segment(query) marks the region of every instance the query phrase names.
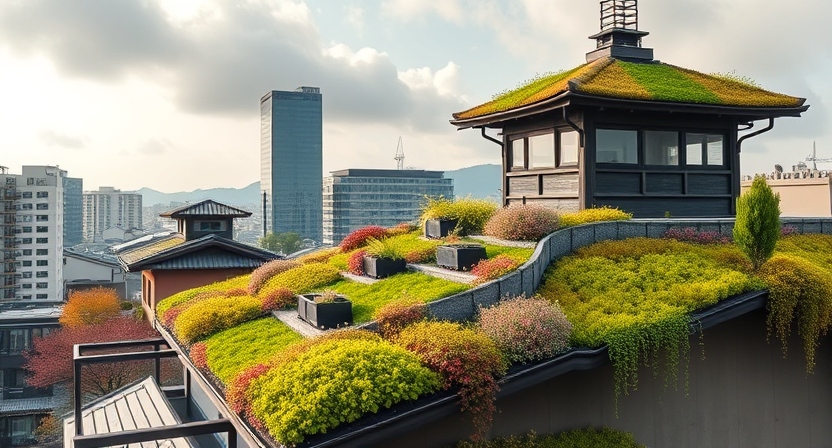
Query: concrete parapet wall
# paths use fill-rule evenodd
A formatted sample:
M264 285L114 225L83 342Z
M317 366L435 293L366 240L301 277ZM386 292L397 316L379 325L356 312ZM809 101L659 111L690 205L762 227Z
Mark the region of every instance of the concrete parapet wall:
M692 227L700 231L714 231L731 237L735 219L633 219L635 220L592 223L558 230L546 237L538 243L529 261L508 275L476 287L472 289L428 304L429 311L437 319L461 322L475 319L479 308L491 306L507 295L513 296L524 294L531 297L538 288L546 268L552 263L580 248L602 241L641 237L660 238L668 229ZM817 233L832 234L832 218L782 218L782 225L794 227L799 233Z

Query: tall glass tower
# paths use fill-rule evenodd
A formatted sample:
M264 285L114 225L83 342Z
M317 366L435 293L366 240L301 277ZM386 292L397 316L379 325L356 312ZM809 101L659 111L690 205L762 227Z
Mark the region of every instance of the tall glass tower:
M271 91L261 98L261 189L264 212L264 232L282 233L293 232L320 243L322 239L322 98L319 87L303 87L290 91Z

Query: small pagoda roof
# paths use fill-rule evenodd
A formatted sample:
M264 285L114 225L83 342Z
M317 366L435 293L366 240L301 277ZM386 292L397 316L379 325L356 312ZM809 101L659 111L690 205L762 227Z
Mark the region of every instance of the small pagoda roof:
M176 219L179 218L205 216L230 217L239 218L251 216L252 213L241 209L217 202L210 199L193 204L187 204L165 212L161 213L159 217L164 217Z
M451 123L461 128L481 126L538 113L572 104L581 104L613 106L617 103L629 108L646 108L655 110L684 111L737 115L755 119L784 116L798 116L810 106L804 105L805 99L768 91L729 76L709 75L657 61L626 61L611 57L604 57L572 69L536 79L516 89L500 94L492 100L467 110L454 114Z

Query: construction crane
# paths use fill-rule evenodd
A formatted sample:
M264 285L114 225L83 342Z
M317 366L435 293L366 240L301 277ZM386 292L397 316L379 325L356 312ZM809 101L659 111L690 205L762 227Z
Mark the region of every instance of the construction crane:
M813 148L812 152L806 159L807 162L812 162L813 164L813 169L817 171L817 162L825 163L832 162L832 158L828 158L818 159L816 156L816 142L813 142Z
M402 138L403 137L399 136L397 148L396 155L394 159L397 161L397 170L404 170L404 157L405 159L404 152Z

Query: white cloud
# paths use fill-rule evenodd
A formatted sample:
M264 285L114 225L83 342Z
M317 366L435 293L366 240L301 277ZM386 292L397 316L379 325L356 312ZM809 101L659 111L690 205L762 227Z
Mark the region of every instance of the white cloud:
M364 10L357 6L353 5L349 5L347 8L346 21L357 30L360 35L364 28Z
M430 67L423 67L414 69L410 69L398 73L398 79L407 85L411 90L428 89L434 89L440 95L449 95L453 96L457 89L459 70L459 66L451 60L446 66L438 70L434 73Z
M445 20L453 23L460 24L464 22L470 10L462 5L459 0L387 0L382 3L381 9L384 14L390 16L406 21L420 18L425 15L435 14Z

